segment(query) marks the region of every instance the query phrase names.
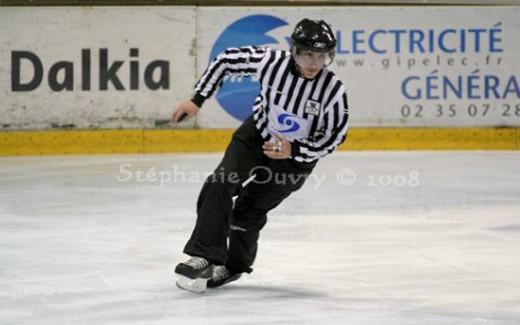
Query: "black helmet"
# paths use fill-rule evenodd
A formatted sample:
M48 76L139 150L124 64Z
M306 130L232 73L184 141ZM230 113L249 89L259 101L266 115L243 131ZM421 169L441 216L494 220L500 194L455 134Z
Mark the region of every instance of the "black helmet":
M309 50L317 52L330 52L335 51L336 41L334 34L330 26L323 20L318 21L305 18L297 24L291 36L294 48Z

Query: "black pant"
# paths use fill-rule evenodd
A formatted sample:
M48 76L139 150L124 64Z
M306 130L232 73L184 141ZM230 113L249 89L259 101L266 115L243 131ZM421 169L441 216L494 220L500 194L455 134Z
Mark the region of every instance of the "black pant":
M259 233L267 221L267 213L278 205L293 192L301 188L316 163L298 163L291 159L273 160L263 154L262 146L264 141L255 127L253 119L249 118L236 130L221 162L212 175L207 178L199 195L197 203L197 221L191 237L185 247L184 252L189 255L203 257L217 265L226 265L231 272L252 272L251 266L256 256ZM254 174L256 178L243 188L242 183ZM238 194L235 203L232 199Z

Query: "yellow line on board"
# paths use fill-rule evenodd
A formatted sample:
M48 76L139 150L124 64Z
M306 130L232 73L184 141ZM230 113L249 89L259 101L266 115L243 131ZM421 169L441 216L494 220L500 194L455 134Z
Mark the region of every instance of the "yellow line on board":
M520 150L520 128L359 128L357 129L352 129L348 136L347 141L338 149L353 150Z
M0 156L79 154L160 153L175 152L217 152L224 151L231 138L233 130L227 129L185 129L181 130L70 130L48 131L6 131L0 132ZM520 150L520 128L351 128L346 142L338 150Z

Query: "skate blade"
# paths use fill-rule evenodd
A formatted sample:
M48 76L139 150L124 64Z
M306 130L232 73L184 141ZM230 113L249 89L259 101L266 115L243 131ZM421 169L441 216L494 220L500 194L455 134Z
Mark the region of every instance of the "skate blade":
M185 290L195 293L204 293L207 287L207 283L208 279L200 278L193 279L180 275L176 283L179 288Z

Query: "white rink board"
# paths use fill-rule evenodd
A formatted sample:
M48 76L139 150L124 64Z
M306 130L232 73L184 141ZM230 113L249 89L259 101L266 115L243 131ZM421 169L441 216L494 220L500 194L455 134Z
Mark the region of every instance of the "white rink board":
M518 17L520 13L519 7L384 7L311 7L302 8L182 7L3 7L0 12L0 130L71 128L153 128L157 119L168 119L176 105L190 97L195 83L208 64L212 51L225 46L266 45L276 48L288 48L287 38L298 21L304 17L322 18L331 23L338 36L337 54L333 69L347 85L351 110L351 126L366 127L520 126L520 91L518 83L520 64L517 59L520 49ZM197 120L181 123L181 127L221 128L236 127L241 121L214 98L207 101ZM20 72L10 71L15 64L14 53L31 52L42 62L42 80L38 87L29 91L14 90L15 76L19 76L21 84L28 84L35 75L34 65L26 58L19 58ZM146 69L159 61L167 63L165 70L153 70L148 79L166 79L159 89L151 89L146 82ZM122 89L117 90L113 81L109 80L105 91L100 80L110 67L116 69L115 76L120 80ZM227 93L237 107L248 115L251 106L240 99L238 89ZM48 79L52 74L58 84L68 80L72 90L51 90ZM107 68L101 69L102 49L106 49ZM230 33L229 26L245 20L246 24ZM84 61L82 50L89 50L90 69ZM454 92L444 80L459 88ZM251 24L251 16L263 16ZM64 65L71 67L66 78ZM439 42L440 37L446 50L440 49ZM135 63L135 77L130 75ZM54 66L59 73L50 73ZM431 32L434 42L428 42Z
M132 128L153 127L156 119L169 118L176 103L190 95L195 78L194 72L195 60L192 49L195 32L195 7L33 7L29 8L3 7L0 12L0 127L4 129L41 129L65 127L88 128ZM28 51L37 55L43 66L42 83L32 91L13 91L12 80L14 73L11 69L14 51ZM59 61L72 62L72 90L52 91L48 82L51 66ZM113 81L108 82L107 90L100 90L100 49L107 49L107 68L121 60L122 64L115 74L125 89L116 90ZM151 70L152 79L159 81L162 73L168 84L158 89L151 89L145 82L145 71L150 64L158 60L168 62L169 69ZM27 59L20 59L20 83L29 83L35 73L34 64ZM131 62L137 62L137 88L131 89ZM86 61L82 57L82 49L90 49L90 69L86 69ZM90 90L83 89L85 74L83 70L90 71ZM63 81L65 74L63 69L57 76L58 81ZM139 50L136 56L129 53L133 47Z
M518 19L520 12L518 7L446 7L388 7L382 8L341 7L283 8L203 8L199 9L198 48L198 76L202 73L209 62L210 54L218 39L229 26L242 19L253 21L252 15L265 15L255 27L230 30L222 42L232 46L243 45L248 39L257 41L249 44L264 45L282 49L288 48L286 37L290 36L293 26L303 18L324 19L331 24L338 38L336 61L332 68L347 85L352 117L351 126L432 126L520 126L520 62L517 58L520 48ZM240 122L232 116L215 100L208 101L199 119L200 127L235 127Z

